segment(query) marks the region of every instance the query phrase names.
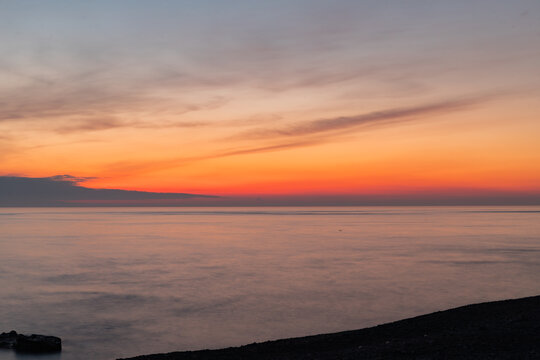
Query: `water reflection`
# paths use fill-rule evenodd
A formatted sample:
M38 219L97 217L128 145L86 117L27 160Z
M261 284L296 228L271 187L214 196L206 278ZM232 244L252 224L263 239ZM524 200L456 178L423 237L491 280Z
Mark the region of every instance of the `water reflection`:
M110 209L0 209L0 245L1 331L50 334L63 337L63 354L38 358L44 360L113 359L117 357L184 349L215 348L271 339L364 327L423 313L469 303L536 294L540 267L540 209L536 207L508 208L300 208ZM2 351L0 359L34 359L30 356Z

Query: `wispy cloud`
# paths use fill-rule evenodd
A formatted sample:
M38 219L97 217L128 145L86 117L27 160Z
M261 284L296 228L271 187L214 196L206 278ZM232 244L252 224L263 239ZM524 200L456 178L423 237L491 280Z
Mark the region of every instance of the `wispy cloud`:
M124 121L122 121L115 117L92 117L87 119L79 120L73 120L68 124L62 125L55 129L59 133L69 133L86 131L90 131L105 130L113 128L123 127L127 125Z
M309 139L292 142L275 144L270 145L266 146L250 147L241 149L233 150L226 151L205 157L200 159L207 159L225 157L239 155L244 155L257 153L270 152L290 149L308 146L312 146L323 142L323 139L311 138L313 139Z
M315 134L357 129L374 126L381 126L395 124L435 115L449 113L467 109L480 104L492 98L492 96L481 96L431 103L411 107L395 108L387 109L358 115L314 120L278 128L260 128L247 131L236 136L237 138L260 139L282 137L296 137L307 136Z
M183 166L196 162L229 157L269 152L282 151L318 145L342 140L355 132L368 130L374 127L397 125L404 122L423 119L427 117L455 112L469 109L492 99L495 94L436 102L405 108L393 108L364 114L309 121L297 125L285 127L278 129L272 128L256 129L233 136L237 139L252 140L267 142L266 144L229 149L225 149L206 155L140 162L136 161L115 162L107 165L103 170L104 175L113 173L119 176L123 174L143 173L156 171Z
M197 162L228 157L235 156L278 151L317 145L327 141L323 138L312 138L308 139L289 142L276 143L263 146L249 146L240 148L226 149L207 155L188 157L179 157L161 160L145 161L123 161L106 164L102 169L103 176L109 176L112 174L119 176L146 173L172 168L184 166Z
M70 182L68 183L78 184L89 180L98 179L95 177L78 177L67 174L63 174L61 175L57 175L42 179L49 179L55 181Z
M69 133L104 130L125 127L152 128L205 126L194 121L185 121L179 117L192 112L216 109L226 104L229 99L212 93L206 96L191 96L186 90L186 83L182 86L171 80L163 80L152 73L139 78L123 79L122 74L109 75L110 71L96 70L87 74L63 75L56 77L49 75L50 79L26 78L13 85L0 88L0 124L17 123L39 124L39 130L48 130L64 134ZM174 89L181 95L177 96L169 96ZM156 123L156 119L162 120Z
M54 129L54 131L60 134L65 134L113 129L118 128L139 128L143 129L180 128L189 128L209 126L211 123L207 122L185 121L162 121L158 123L149 123L141 121L137 121L121 120L116 117L90 117L92 118L80 119L74 119L65 125L61 125Z

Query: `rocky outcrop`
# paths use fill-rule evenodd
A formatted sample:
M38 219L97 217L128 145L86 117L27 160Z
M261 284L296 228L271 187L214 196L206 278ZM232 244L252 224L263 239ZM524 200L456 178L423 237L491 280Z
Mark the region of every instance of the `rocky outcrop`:
M46 353L61 352L61 339L54 336L48 336L35 334L29 335L18 334L17 332L13 330L9 332L0 334L0 348L12 349L18 352L39 353Z
M1 333L0 336L0 348L7 349L13 349L15 346L17 342L17 335L18 335L15 331L11 331L8 333Z

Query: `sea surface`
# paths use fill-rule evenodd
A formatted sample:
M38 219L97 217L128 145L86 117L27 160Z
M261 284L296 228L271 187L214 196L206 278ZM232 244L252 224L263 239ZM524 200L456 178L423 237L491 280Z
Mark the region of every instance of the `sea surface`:
M540 294L540 207L311 207L253 208L0 208L0 330L55 335L63 339L64 350L61 354L38 357L18 355L11 351L0 351L0 359L106 360L149 353L224 347L259 341L360 328L471 303Z

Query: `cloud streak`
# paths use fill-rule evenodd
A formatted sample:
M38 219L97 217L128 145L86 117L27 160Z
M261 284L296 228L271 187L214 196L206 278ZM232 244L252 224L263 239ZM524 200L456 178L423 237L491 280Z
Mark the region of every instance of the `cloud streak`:
M490 96L459 99L432 103L412 107L396 108L388 109L359 115L315 120L279 128L263 128L255 129L242 133L237 136L239 138L260 139L282 137L298 137L316 134L355 129L376 126L395 124L429 116L443 114L467 109L473 106L481 104L491 98Z
M278 151L316 145L325 141L322 139L314 139L309 139L283 143L273 144L265 146L248 147L233 149L228 149L220 151L207 155L188 157L182 157L170 159L149 161L139 162L141 161L126 161L110 163L103 168L102 172L107 175L123 176L128 175L145 173L183 166L197 162L234 156Z
M0 124L29 124L34 129L48 130L62 134L103 130L126 127L135 128L154 128L203 126L208 124L191 121L175 120L188 113L216 109L223 106L228 102L227 98L214 94L202 97L193 96L185 90L188 85L181 86L173 81L163 81L159 78L152 78L153 74L146 74L138 78L124 79L122 74L108 75L113 70L94 69L96 70L73 75L67 74L57 76L49 75L47 80L31 78L0 88ZM170 96L177 91L180 95ZM195 83L193 79L185 83Z
M152 172L186 165L196 162L228 157L289 150L297 148L308 147L341 140L355 132L368 130L374 127L396 125L406 122L422 119L426 117L466 110L490 100L495 95L486 95L424 104L412 107L400 108L394 108L353 116L314 120L293 126L284 127L280 129L270 128L256 129L238 134L233 139L268 141L268 144L263 145L221 150L207 155L177 158L147 162L118 162L108 165L103 169L104 173L127 174Z
M69 125L60 126L56 128L56 132L63 134L71 133L76 132L105 130L110 129L127 126L127 124L115 117L93 117L88 119L72 121Z

